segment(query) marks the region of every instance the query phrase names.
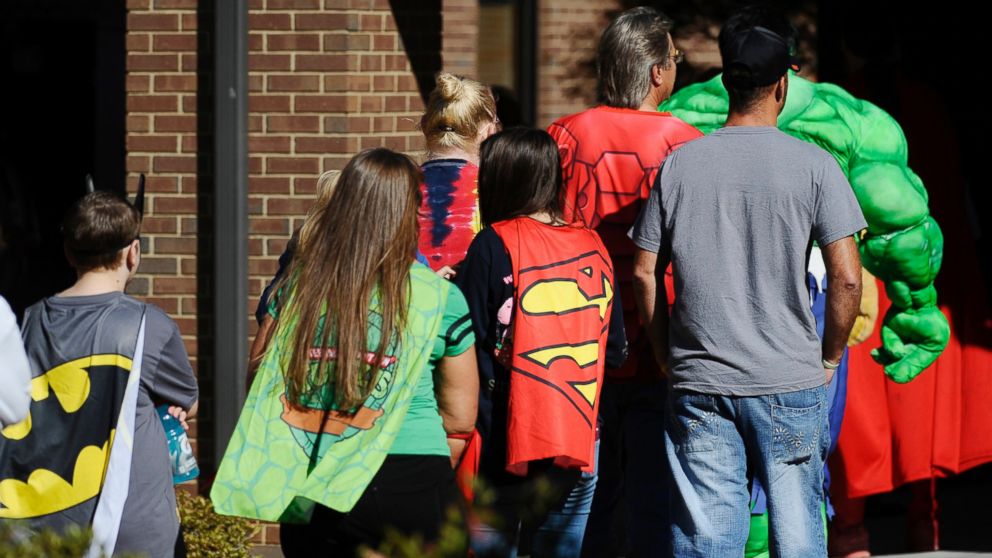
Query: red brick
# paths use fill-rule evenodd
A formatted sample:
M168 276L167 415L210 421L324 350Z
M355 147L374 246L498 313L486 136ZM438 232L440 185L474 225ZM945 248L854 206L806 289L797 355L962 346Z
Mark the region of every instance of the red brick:
M364 14L360 16L359 29L363 31L379 31L383 29L383 17L379 14Z
M374 132L391 132L395 131L395 117L384 116L382 117L375 117L372 119L373 123L372 130Z
M197 113L197 99L196 95L182 95L182 111L186 113Z
M197 72L197 55L191 53L181 54L182 64L182 72Z
M249 29L254 30L292 30L292 25L291 15L287 14L259 13L249 13Z
M197 302L196 298L190 297L184 297L181 301L182 314L196 314L197 310Z
M269 34L266 39L267 51L319 51L321 42L319 34Z
M154 117L155 132L196 132L196 116L192 115L158 115Z
M167 135L151 136L139 136L133 135L127 137L127 149L128 153L139 152L176 152L177 140L176 136Z
M150 4L150 0L126 0L126 9L130 11L138 11L147 10Z
M196 292L196 278L174 277L157 277L154 282L154 290L156 294L190 294ZM158 239L159 241L164 240L195 240L193 239ZM195 248L195 241L193 245Z
M146 192L153 193L174 193L178 192L178 178L170 176L153 176L146 176L146 182L145 184ZM137 188L138 176L132 176L128 178L128 192L135 192Z
M267 240L266 245L267 253L272 256L277 256L282 254L285 250L286 246L288 243L288 239L280 238L275 238ZM312 203L312 200L299 200L302 201ZM301 214L301 215L306 213L305 209Z
M174 112L178 111L178 97L174 95L128 95L126 101L126 110L129 112Z
M280 112L290 112L291 108L291 97L288 95L249 95L249 111L261 113Z
M405 96L384 96L384 106L386 112L402 112L407 110L407 100Z
M264 245L262 239L251 239L251 237L248 241L248 252L249 256L259 256L264 255Z
M278 261L272 258L249 258L248 273L251 275L260 275L268 277L272 277L278 269Z
M395 151L405 151L407 147L407 136L389 136L384 138L383 146L384 146Z
M186 194L192 193L196 193L197 189L197 180L196 176L183 176L182 179L182 192Z
M141 227L142 234L152 234L156 233L163 234L175 234L177 231L176 219L172 217L158 217L146 215L142 220Z
M292 69L291 65L292 61L291 56L287 54L254 54L249 54L248 60L250 71L289 71Z
M263 75L255 74L249 74L248 80L248 84L249 92L258 92L263 91L265 82Z
M319 91L320 87L320 80L319 76L313 75L300 75L291 74L287 75L271 75L267 76L268 91Z
M131 72L144 71L178 71L179 67L179 60L177 55L173 54L128 54L127 58L126 67L127 71Z
M146 256L141 258L139 269L141 273L152 274L168 274L175 275L178 269L176 258Z
M270 198L267 203L267 213L270 215L305 215L313 203L313 199L297 198ZM277 253L281 253L285 246L279 248Z
M382 51L396 51L397 39L396 35L390 34L377 34L373 36L372 46L373 50Z
M248 146L250 153L289 153L291 145L289 136L262 136L254 135L249 137Z
M373 112L377 113L383 111L383 98L380 96L362 96L360 102L361 112Z
M316 178L306 177L308 178L295 178L293 181L293 195L301 195L312 196L316 195Z
M317 55L297 54L295 57L295 67L297 71L341 71L349 69L349 60L350 56L346 54L323 54Z
M342 170L347 163L351 158L351 156L331 156L322 158L322 171L335 170Z
M179 27L179 19L177 14L145 13L138 13L132 12L127 14L127 27L128 31L145 30L170 31L177 31Z
M273 174L316 174L320 172L320 161L316 158L292 157L269 157L266 161L266 172ZM270 201L269 210L272 211L271 200Z
M126 172L141 172L148 173L150 168L150 158L147 156L143 156L127 155L126 160Z
M383 61L383 55L377 54L371 54L367 55L361 55L360 60L360 70L363 72L382 71L384 66Z
M295 26L296 30L313 30L330 31L351 29L355 29L356 17L351 14L295 14Z
M125 293L132 296L143 296L149 294L149 287L150 279L147 277L136 277L127 284L125 289Z
M197 171L197 160L195 156L160 156L154 157L153 170L157 173L192 173Z
M155 9L196 9L198 4L197 0L155 0Z
M197 322L195 318L173 318L178 327L181 334L185 336L195 336L197 333Z
M320 9L320 0L268 0L266 8L269 10L297 10Z
M197 201L194 197L180 196L175 197L155 197L153 203L153 213L157 215L160 214L195 214L197 207ZM157 238L156 243L163 239Z
M296 153L353 153L356 149L357 145L356 138L328 137L299 137L295 139Z
M263 170L263 158L256 156L250 156L248 162L249 174L262 174Z
M181 219L181 231L183 235L196 235L198 230L198 220L194 217L185 217Z
M396 84L396 76L386 75L373 76L372 85L373 91L381 91L390 92L397 91Z
M179 299L172 297L146 297L142 300L149 304L155 305L168 314L173 315L178 314L179 308ZM139 264L139 270L142 268Z
M251 133L258 133L262 132L263 124L263 117L260 115L249 115L248 122L248 131Z
M325 34L323 40L323 51L344 51L349 50L349 36L345 34Z
M196 337L184 337L183 341L188 354L192 356L197 354L198 344ZM205 407L209 408L209 405L205 405Z
M290 195L290 179L286 177L258 176L253 176L249 178L249 193L254 194L281 194Z
M267 132L319 132L319 117L315 116L272 115L267 117Z
M197 35L190 33L184 34L154 34L152 41L152 47L155 52L173 52L178 51L195 52L197 48Z
M278 218L259 218L250 219L249 224L250 234L276 234L285 235L289 234L289 224L286 219Z
M149 91L150 85L150 76L144 75L130 74L126 76L126 92L145 92Z
M196 275L197 269L197 260L194 258L181 258L180 268L182 273L185 275Z
M151 42L150 35L144 33L140 34L132 33L128 33L126 36L125 45L126 51L130 52L149 51Z
M249 52L264 51L264 34L260 33L249 33L248 40L248 44Z
M385 68L386 70L395 71L400 71L407 70L409 66L409 60L405 54L396 55L384 55Z
M181 17L182 31L196 31L198 27L197 14L184 13Z
M194 75L155 75L154 80L154 87L157 92L168 91L197 91L197 77Z
M369 34L360 34L358 35L349 35L348 40L348 49L354 51L368 51L371 47L371 39Z
M186 135L182 137L181 144L181 152L186 153L196 153L197 151L198 139L196 135Z
M347 111L348 99L345 95L300 95L295 97L295 112L343 112Z

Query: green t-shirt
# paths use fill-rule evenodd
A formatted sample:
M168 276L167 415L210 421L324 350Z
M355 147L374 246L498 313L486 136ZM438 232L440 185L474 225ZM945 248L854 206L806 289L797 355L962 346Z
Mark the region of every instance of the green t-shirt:
M421 375L402 426L388 454L419 455L435 455L446 456L450 455L434 389L438 363L444 356L456 356L462 354L474 344L475 338L466 300L459 288L449 288L440 330L432 351L430 361L430 369ZM271 298L268 311L274 318L278 318L278 294Z

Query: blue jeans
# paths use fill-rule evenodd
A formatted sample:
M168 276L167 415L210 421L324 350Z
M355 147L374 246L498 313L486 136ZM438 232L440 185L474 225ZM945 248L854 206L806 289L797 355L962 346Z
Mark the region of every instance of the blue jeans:
M677 557L738 558L743 555L749 529L749 480L756 477L766 489L769 514L769 541L772 558L827 556L821 516L823 496L823 466L829 444L827 386L820 386L788 393L747 397L724 396L678 391L672 393L666 422L665 443L673 479L670 502L672 554Z
M580 552L597 480L597 473L583 473L551 467L547 473L511 486L492 486L495 498L490 510L498 525L493 525L477 522L471 528L471 548L477 558L516 558L522 534L531 541L530 555L534 558L579 558ZM552 498L557 491L559 498L554 498L549 509L532 513L539 504L549 496L549 485Z
M604 383L600 404L601 442L598 461L598 478L582 549L583 558L599 558L620 555L636 558L664 556L668 545L667 475L659 475L657 471L667 469L663 436L665 420L665 403L667 396L667 381L662 379L652 383L638 382L614 382L608 379ZM615 541L614 528L618 523L626 530L624 540Z

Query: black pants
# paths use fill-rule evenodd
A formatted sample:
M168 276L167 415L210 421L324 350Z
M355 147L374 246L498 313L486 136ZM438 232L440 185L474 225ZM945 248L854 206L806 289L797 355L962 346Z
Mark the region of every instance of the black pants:
M437 540L440 528L447 518L450 510L456 510L460 529L464 530L464 505L454 483L454 477L449 458L440 456L389 455L353 509L347 513L341 513L318 504L308 525L281 524L280 537L283 554L288 558L300 557L313 558L325 556L343 557L354 556L359 547L377 548L384 540L386 529L393 529L406 536L417 535L429 543Z

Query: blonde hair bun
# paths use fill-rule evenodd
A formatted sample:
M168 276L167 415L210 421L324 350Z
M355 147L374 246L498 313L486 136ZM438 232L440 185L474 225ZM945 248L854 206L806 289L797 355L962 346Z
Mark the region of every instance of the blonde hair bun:
M436 88L442 100L450 103L456 101L463 96L466 88L463 78L447 72L439 72L436 77Z

